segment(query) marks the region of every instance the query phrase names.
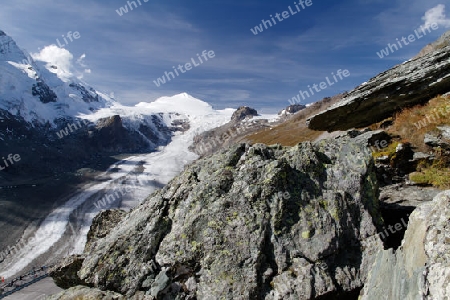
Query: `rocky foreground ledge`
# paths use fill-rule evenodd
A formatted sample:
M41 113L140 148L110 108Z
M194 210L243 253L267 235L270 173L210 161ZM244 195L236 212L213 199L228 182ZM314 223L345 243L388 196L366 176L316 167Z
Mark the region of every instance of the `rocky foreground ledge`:
M416 209L411 216L405 238L399 250L384 249L380 233L388 234L380 214L378 189L374 163L364 134L354 138L347 136L289 147L241 144L195 162L164 188L150 196L145 202L128 214L118 210L104 212L95 218L84 255L67 259L53 274L56 282L69 289L50 299L263 299L267 300L294 299L412 299L444 299L449 296L450 268L449 230L450 192L443 193Z
M130 213L105 237L90 242L83 257L76 258L74 267L82 263L81 268L61 268L73 272L67 277L78 277L85 285L95 289L77 286L51 299L74 299L78 297L87 297L92 293L101 299L197 299L315 299L348 299L359 295L377 252L384 247L376 232L383 226L378 207L378 193L372 157L365 145L345 136L336 140L321 141L316 144L305 143L289 148L278 146L252 145L242 144L200 160L187 168L184 172Z

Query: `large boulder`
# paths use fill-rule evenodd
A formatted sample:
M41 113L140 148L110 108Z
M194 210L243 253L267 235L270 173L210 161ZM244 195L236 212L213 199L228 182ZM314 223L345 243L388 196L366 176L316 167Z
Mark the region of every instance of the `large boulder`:
M118 292L129 298L141 294L162 299L307 299L322 297L344 299L350 295L358 294L366 279L369 268L382 244L377 234L377 226L381 227L381 218L378 212L378 194L373 161L366 146L346 137L335 140L321 141L316 144L304 143L291 148L272 146L240 144L213 156L202 159L190 166L164 188L151 196L124 218L122 222L88 251L79 275L88 284L100 289Z
M58 262L58 264L52 268L50 275L58 286L65 289L79 285L87 285L84 281L79 278L78 273L84 260L84 255L71 255ZM125 211L118 209L113 209L101 212L94 218L87 236L87 241L85 247L85 251L89 251L89 249L93 248L96 242L107 235L113 227L117 225L122 220L126 213Z
M384 251L380 251L374 264L371 269L369 279L364 289L362 300L397 299L409 300L422 299L426 300L450 298L450 198L450 190L436 196L433 201L424 204L411 213L407 231L401 247L396 253L391 249Z
M423 56L408 61L396 66L389 70L380 74L348 93L344 99L322 112L311 117L308 121L309 128L314 130L327 131L345 130L353 128L361 128L383 120L391 116L402 108L423 103L440 94L444 94L450 90L450 46L446 46Z
M74 286L81 285L85 285L85 283L81 280L77 274L81 267L84 259L83 255L72 255L67 257L60 261L57 265L52 268L49 275L53 278L56 285L64 289L67 289Z

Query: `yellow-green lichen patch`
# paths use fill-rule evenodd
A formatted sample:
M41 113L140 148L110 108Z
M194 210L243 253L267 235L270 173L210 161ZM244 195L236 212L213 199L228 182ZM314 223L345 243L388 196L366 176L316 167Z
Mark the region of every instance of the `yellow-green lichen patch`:
M309 239L311 237L311 233L308 229L307 231L303 231L302 234L302 238L305 239Z

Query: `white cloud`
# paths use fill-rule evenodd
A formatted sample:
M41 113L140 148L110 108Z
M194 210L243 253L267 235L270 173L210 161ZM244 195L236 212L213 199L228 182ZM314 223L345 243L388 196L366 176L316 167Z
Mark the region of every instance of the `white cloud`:
M57 74L60 79L67 81L73 76L72 72L73 64L72 65L73 56L68 50L59 47L55 45L45 46L39 53L33 53L31 54L34 60L43 62L47 63L46 67L52 72Z
M86 66L83 61L84 61L84 60L86 56L86 54L82 54L77 60L76 62L82 67L86 67Z
M86 67L88 66L84 64L84 59L86 56L86 54L82 54L76 61L76 65L73 62L74 56L67 49L59 47L55 45L50 45L43 48L40 52L31 54L34 60L39 61L46 63L46 68L51 72L56 74L62 80L66 82L70 81L72 78L77 77L78 79L82 79L84 74L91 74L91 69ZM76 66L77 65L81 66L82 68Z
M450 19L446 17L445 12L445 6L444 4L440 4L428 10L422 18L424 22L424 27L426 27L430 26L434 23L446 28L450 28Z

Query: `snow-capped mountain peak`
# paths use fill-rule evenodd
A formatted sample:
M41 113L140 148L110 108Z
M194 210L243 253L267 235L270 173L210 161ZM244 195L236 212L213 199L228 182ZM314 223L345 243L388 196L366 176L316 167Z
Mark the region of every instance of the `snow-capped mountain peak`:
M169 97L163 97L159 98L153 102L148 103L146 102L141 102L135 106L137 107L154 111L165 112L175 112L182 113L188 115L201 115L210 114L214 111L211 105L206 102L197 99L186 93L182 93Z
M119 103L104 94L98 92L71 74L71 66L72 54L66 50L53 45L46 47L38 54L29 55L18 47L12 38L0 31L0 110L6 111L10 114L22 118L28 123L35 125L51 124L58 134L49 134L55 139L70 135L73 130L73 125L70 129L67 125L81 121L76 119L84 119L96 125L102 141L106 143L106 139L101 132L101 128L108 127L102 131L115 130L115 135L122 137L125 144L132 140L135 146L134 151L153 150L168 143L173 136L183 134L189 137L189 145L195 135L207 130L220 126L229 121L234 109L214 110L211 105L188 94L183 93L169 97L162 97L152 102L141 102L134 106L126 106Z
M17 45L13 39L0 30L0 61L5 61L22 62L23 60L27 61L27 57L25 54Z
M55 45L44 48L34 59L27 53L19 48L12 38L0 30L0 108L14 115L22 117L28 122L32 124L38 123L42 124L47 123L54 125L56 119L64 119L73 117L80 113L87 114L98 109L109 105L112 101L109 97L99 93L70 74L67 66L57 66L50 61L49 57L58 52L62 55L71 55L66 49L55 50ZM58 60L58 56L53 59Z

